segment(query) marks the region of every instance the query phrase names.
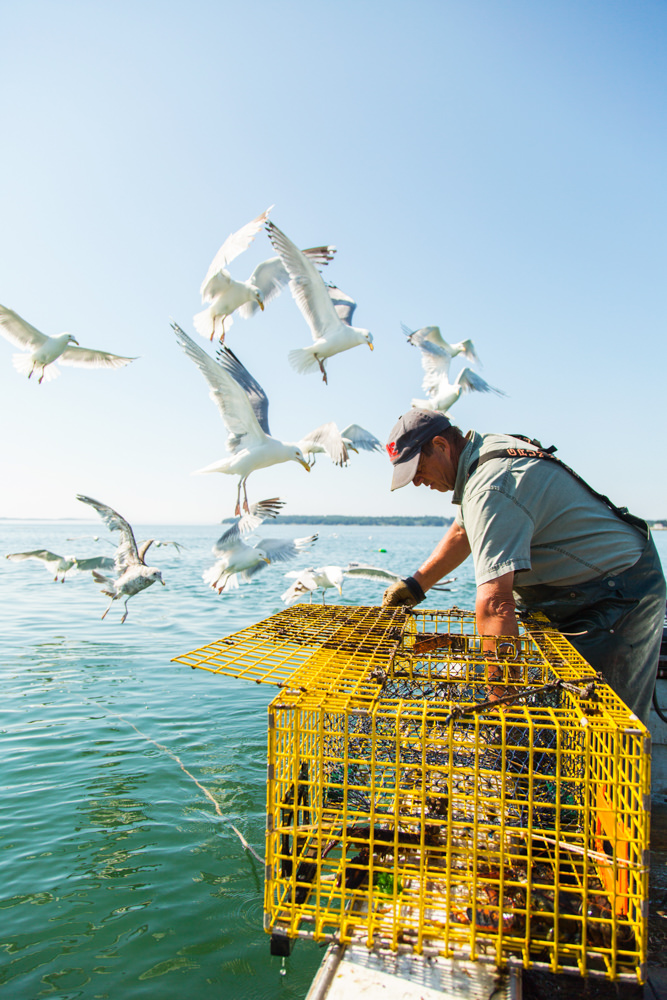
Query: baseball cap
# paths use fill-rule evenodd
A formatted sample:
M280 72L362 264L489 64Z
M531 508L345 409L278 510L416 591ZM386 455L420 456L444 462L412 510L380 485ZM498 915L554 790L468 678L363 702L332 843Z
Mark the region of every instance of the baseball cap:
M450 420L441 412L413 408L398 419L391 432L386 448L388 454L394 468L391 486L392 491L412 482L416 473L423 445L452 426Z

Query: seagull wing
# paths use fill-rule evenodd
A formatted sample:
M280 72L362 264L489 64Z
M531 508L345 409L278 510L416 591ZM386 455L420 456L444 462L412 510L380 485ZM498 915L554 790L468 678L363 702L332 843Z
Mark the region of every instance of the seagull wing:
M217 358L219 363L245 392L259 425L266 435L270 435L268 420L268 412L269 402L266 393L256 380L229 348L222 346L217 352Z
M229 235L216 254L209 268L200 290L202 297L211 278L224 268L241 253L245 251L250 245L259 231L266 222L273 205L259 216L234 233Z
M457 377L455 383L461 386L464 391L491 392L500 396L507 396L505 392L489 384L480 376L468 367L464 367Z
M261 443L265 438L265 433L259 423L246 392L224 367L213 359L175 323L171 323L177 338L185 352L194 362L202 373L209 386L209 395L217 406L229 433L227 447L233 453L254 442Z
M448 379L452 356L447 346L443 347L429 339L427 331L438 329L436 328L426 328L410 333L407 327L403 326L403 330L407 333L409 343L420 349L422 367L425 373L422 385L425 392L432 394L442 379Z
M48 550L35 550L26 552L7 554L6 558L12 561L20 561L33 559L48 563L59 561L63 557Z
M107 572L113 570L115 565L114 560L108 557L100 556L92 557L80 559L75 559L76 569L83 572L95 570L102 570Z
M309 326L314 340L326 337L328 331L338 328L340 322L327 288L320 274L312 262L272 222L268 222L266 227L271 241L290 277L290 289L297 304Z
M278 498L269 498L250 505L249 511L236 520L234 524L218 539L213 548L213 554L220 556L233 545L238 543L242 534L246 534L252 531L268 518L275 518L285 503Z
M341 433L342 438L356 450L359 449L371 451L384 451L381 442L373 435L359 425L355 424L349 424Z
M26 349L35 350L42 346L49 338L19 316L16 312L0 305L0 332L17 347Z
M461 353L469 360L475 363L481 364L481 363L477 354L472 340L468 339L456 344L451 345L452 349L457 353Z
M389 581L394 582L402 579L399 575L388 570L381 568L355 563L350 563L344 571L345 576L374 580Z
M305 443L312 442L321 445L329 456L335 465L343 466L348 463L349 457L346 446L341 433L334 422L329 422L312 431L301 440Z
M140 561L145 563L145 556L149 548L153 545L154 539L151 538L143 541L139 544L138 549L138 556Z
M257 548L261 549L269 558L273 562L278 562L290 560L300 554L300 551L308 547L317 540L318 534L306 537L295 539L274 539L268 538L260 539L257 544Z
M106 352L69 345L58 359L61 364L78 367L113 368L121 368L137 358L119 356Z
M342 291L335 285L327 285L328 293L334 306L335 311L341 320L347 325L351 325L354 312L357 304L355 300Z
M98 513L110 531L120 531L121 539L115 554L115 565L119 575L130 566L141 564L133 531L128 522L117 512L107 505L83 495L77 495L76 499L93 507Z

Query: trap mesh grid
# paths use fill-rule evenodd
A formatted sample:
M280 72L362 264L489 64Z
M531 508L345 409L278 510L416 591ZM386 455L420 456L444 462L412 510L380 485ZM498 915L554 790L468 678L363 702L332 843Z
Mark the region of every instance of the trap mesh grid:
M643 980L647 931L650 744L647 731L577 653L544 619L525 622L508 659L484 652L472 613L458 610L413 612L367 607L297 605L241 632L175 659L191 666L277 685L281 689L269 706L265 926L268 932L400 950L506 964L511 957L530 967ZM518 699L498 707L489 702L489 670L496 685L498 672Z

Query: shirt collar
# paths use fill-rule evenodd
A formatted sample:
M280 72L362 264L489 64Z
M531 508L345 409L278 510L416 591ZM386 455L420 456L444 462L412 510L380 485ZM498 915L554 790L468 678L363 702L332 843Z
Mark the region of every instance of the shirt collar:
M482 444L482 435L473 430L468 432L466 436L468 439L459 457L456 480L451 503L461 505L463 493L468 477L468 471L472 462L477 458Z

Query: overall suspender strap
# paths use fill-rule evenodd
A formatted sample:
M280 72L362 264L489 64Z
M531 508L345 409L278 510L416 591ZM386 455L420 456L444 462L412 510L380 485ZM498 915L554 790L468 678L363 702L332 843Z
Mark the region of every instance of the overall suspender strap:
M507 435L536 446L530 449L518 447L495 450L479 457L469 466L466 482L480 465L492 460L500 458L515 458L519 457L543 459L555 462L572 476L593 496L604 504L620 519L638 529L647 539L650 533L646 522L632 514L624 507L618 507L605 495L599 493L595 490L577 473L553 454L556 449L553 445L547 449L543 449L539 442L521 435Z

